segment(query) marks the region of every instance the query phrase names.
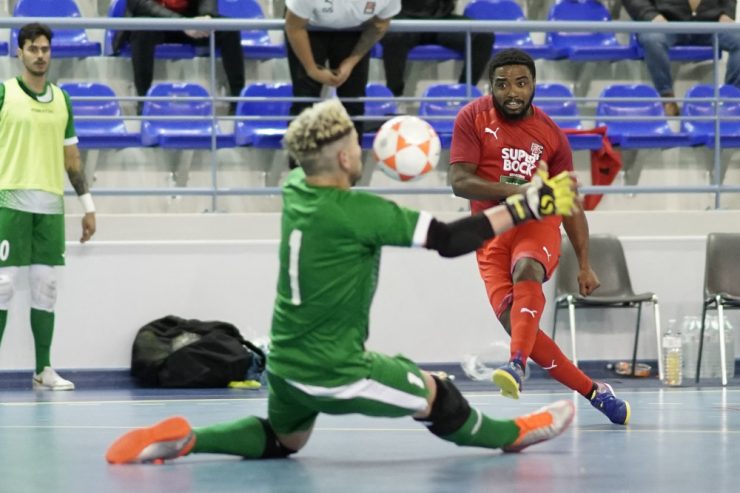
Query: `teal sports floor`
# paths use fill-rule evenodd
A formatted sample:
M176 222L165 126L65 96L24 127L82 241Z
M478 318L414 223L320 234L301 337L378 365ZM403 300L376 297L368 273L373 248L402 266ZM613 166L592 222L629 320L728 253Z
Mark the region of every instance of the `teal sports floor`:
M410 419L374 419L361 416L320 417L312 439L304 449L288 460L252 461L217 455L194 455L160 465L109 466L103 459L107 446L123 432L174 415L186 416L195 427L252 414L264 415L266 410L265 391L223 390L100 389L58 393L18 390L0 391L0 493L179 492L421 493L516 492L598 492L740 492L740 386L666 389L628 381L611 381L619 395L632 403L632 419L628 428L612 425L582 397L565 391L555 383L532 385L519 402L501 398L486 384L459 383L471 403L494 417L514 417L558 399L574 399L578 412L571 428L555 440L534 446L519 454L503 454L498 451L458 447L432 436L423 426Z

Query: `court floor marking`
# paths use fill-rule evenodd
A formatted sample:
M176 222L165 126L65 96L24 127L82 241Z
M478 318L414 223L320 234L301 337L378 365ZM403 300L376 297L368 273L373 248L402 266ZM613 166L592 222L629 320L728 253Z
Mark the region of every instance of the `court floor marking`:
M681 429L659 428L654 429L636 428L629 428L598 429L575 426L569 429L570 432L587 433L612 433L669 434L720 434L724 435L731 434L740 434L740 430L732 429ZM0 430L129 430L135 428L131 426L97 425L0 425ZM316 427L314 432L367 433L383 432L388 433L430 433L424 428L377 428L355 427Z
M168 404L180 404L185 403L199 405L213 405L234 402L267 402L267 397L234 398L230 397L216 398L195 398L161 399L133 398L129 399L72 401L34 401L0 402L0 407L70 406L118 405L123 404L135 406L160 406ZM724 389L692 389L666 390L662 389L650 390L626 390L619 392L619 396L625 394L632 396L653 395L663 398L677 397L689 394L720 394L725 399L729 393L736 394L740 393L740 389ZM556 392L537 392L527 393L525 397L518 401L506 400L502 402L530 405L544 405L553 401L532 401L528 397L543 397L580 398L581 396L573 391L560 391ZM463 392L471 404L489 404L492 402L484 398L505 399L498 393ZM654 402L641 402L641 405L675 405L684 403L656 401ZM723 402L722 406L738 406L738 403ZM484 397L483 401L477 402L475 401Z

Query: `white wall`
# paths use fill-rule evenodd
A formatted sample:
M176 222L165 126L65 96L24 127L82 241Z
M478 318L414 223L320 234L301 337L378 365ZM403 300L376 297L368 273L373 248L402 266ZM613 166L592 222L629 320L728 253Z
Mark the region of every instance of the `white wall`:
M213 214L209 215L137 216L100 216L97 240L83 247L73 241L79 234L79 217L68 217L68 267L59 270L61 282L57 316L58 322L52 354L54 365L60 368L120 368L129 366L131 344L137 329L150 320L169 314L205 319L219 319L235 323L249 339L268 335L276 278L278 214ZM465 352L484 352L492 342L508 340L489 309L473 256L447 260L427 251L388 248L384 253L379 287L372 313L370 348L390 353L402 352L420 362L456 362ZM714 212L696 213L594 213L589 216L592 233L613 232L622 238L635 291L655 290L661 298L663 320L687 314L700 315L703 275L705 234L710 231L740 231L740 212ZM630 357L635 315L628 310L579 312L579 359L624 359ZM33 342L28 324L28 286L25 282L17 289L0 353L0 369L20 369L33 367ZM656 353L651 311L644 310L640 357L654 358ZM567 354L570 350L566 325L562 323L558 339ZM543 327L551 330L552 310L545 311ZM728 312L737 327L740 323L735 313ZM550 296L553 283L547 283L547 292Z

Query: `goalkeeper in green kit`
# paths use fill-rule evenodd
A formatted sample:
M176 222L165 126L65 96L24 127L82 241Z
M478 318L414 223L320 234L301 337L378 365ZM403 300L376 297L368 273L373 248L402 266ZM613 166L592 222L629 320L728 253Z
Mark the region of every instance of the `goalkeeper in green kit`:
M558 401L528 415L511 420L494 420L472 406L449 379L422 370L405 356L388 356L366 350L370 307L376 286L382 246L418 247L436 250L444 257L453 257L475 251L488 239L523 222L555 214L569 214L576 203L575 183L567 173L549 179L545 163L525 194L510 196L504 204L449 223L439 222L427 213L407 209L376 195L350 190L362 173L361 151L352 121L338 100L327 100L307 109L290 123L283 144L301 166L290 173L284 186L279 276L271 333L271 347L267 368L269 387L267 419L251 416L239 420L193 429L183 417L171 417L150 427L133 430L118 438L108 449L105 459L114 464L157 462L194 453L219 453L251 458L282 458L299 451L308 441L318 414L359 414L382 417L413 417L441 439L463 446L483 447L513 452L554 437L566 430L575 412L571 401Z

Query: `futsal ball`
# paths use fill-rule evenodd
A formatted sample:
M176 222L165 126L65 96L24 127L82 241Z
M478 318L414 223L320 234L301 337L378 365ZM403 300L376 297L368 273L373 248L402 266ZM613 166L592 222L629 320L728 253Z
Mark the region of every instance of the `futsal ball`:
M417 116L397 116L386 122L381 126L376 135L373 144L373 151L374 157L381 170L393 178L404 182L417 179L432 170L437 164L440 156L441 146L440 139L431 125Z

